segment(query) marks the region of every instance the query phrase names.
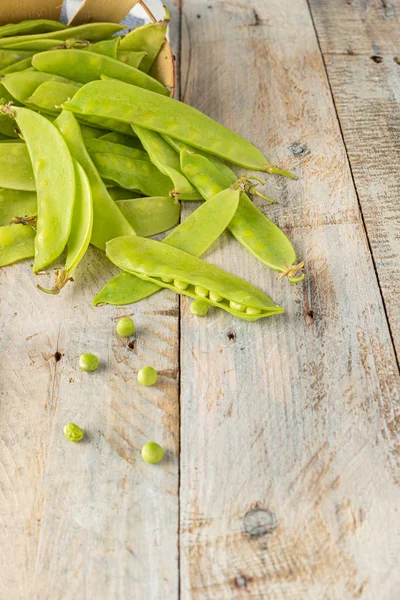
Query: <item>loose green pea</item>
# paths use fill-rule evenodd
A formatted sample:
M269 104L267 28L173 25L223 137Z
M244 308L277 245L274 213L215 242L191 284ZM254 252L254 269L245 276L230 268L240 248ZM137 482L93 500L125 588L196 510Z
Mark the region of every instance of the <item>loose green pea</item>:
M253 307L247 307L246 309L246 313L252 315L257 315L261 313L261 309L260 309Z
M98 357L94 355L89 353L85 353L80 356L79 361L79 366L81 370L87 372L91 372L95 371L98 367L99 363L99 361Z
M201 317L207 315L209 309L209 305L205 302L201 300L196 300L191 303L191 305L190 310L193 315Z
M195 286L195 294L197 295L206 298L207 296L208 298L209 290L203 287L199 286Z
M247 308L243 305L239 303L234 301L230 301L229 303L230 307L231 308L240 312L244 312L246 309Z
M154 368L150 366L147 366L140 369L137 376L139 383L146 386L150 386L154 385L157 381L158 376L157 373Z
M135 326L134 322L131 318L127 317L123 317L118 321L116 329L118 334L122 337L128 337L132 335L135 331Z
M188 286L188 283L185 282L181 280L175 279L174 281L174 285L177 289L181 290L185 290Z
M164 450L160 445L155 442L147 442L143 447L141 451L142 457L144 461L150 464L154 464L158 463L163 459L164 455Z
M217 293L212 291L211 291L210 290L209 297L213 302L219 302L224 298Z
M79 426L74 423L71 422L66 425L65 425L63 429L65 437L70 441L75 442L79 442L84 436L84 432Z

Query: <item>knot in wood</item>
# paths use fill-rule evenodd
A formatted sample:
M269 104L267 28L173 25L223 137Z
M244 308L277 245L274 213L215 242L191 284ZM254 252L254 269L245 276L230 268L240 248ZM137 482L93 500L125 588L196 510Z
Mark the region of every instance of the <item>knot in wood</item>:
M251 537L259 537L271 533L277 526L277 520L275 515L271 510L258 508L257 509L253 509L246 513L243 522L246 533Z

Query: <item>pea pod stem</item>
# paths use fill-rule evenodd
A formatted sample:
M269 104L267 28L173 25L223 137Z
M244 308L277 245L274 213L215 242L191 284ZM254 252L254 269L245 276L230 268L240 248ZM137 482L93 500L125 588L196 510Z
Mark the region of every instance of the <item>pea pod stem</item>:
M298 272L302 273L305 268L305 263L306 262L302 261L296 265L289 265L285 263L286 270L282 271L278 276L278 280L279 280L286 276L291 284L295 284L303 281L305 277L304 273L298 277L296 277Z

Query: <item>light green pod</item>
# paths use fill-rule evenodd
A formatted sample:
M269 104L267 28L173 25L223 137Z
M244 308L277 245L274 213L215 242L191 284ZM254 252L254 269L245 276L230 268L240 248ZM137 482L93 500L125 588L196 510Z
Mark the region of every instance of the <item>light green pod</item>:
M55 126L45 118L38 114L25 108L13 107L11 111L26 142L33 168L37 191L38 203L37 234L35 240L35 252L34 269L35 273L44 269L54 261L63 251L67 243L71 231L72 217L75 195L75 174L71 155L63 138ZM3 106L3 110L10 110Z
M116 201L118 207L135 230L136 234L142 237L149 237L165 231L173 227L179 222L180 214L180 204L175 202L173 198L169 197L148 197L142 198L120 200Z
M117 56L119 44L119 39L120 38L116 37L110 40L104 40L88 46L86 50L89 52L93 52L97 54L101 54L117 60Z
M0 72L4 72L2 71L9 66L29 57L33 56L34 52L20 51L9 49L0 50Z
M138 198L142 197L141 196L141 194L134 192L131 190L126 190L120 187L116 186L115 187L111 186L113 187L107 187L107 190L109 194L113 199L114 201L123 200L128 200Z
M132 128L130 128L130 135L128 135L114 131L112 131L102 135L101 138L102 140L127 146L132 148L143 149L143 147L138 137L133 132Z
M19 42L14 42L11 44L3 46L5 50L9 49L13 50L24 51L30 52L32 54L52 49L61 43L56 39L48 39L46 38L42 39L37 39Z
M16 190L31 191L36 191L36 184L31 160L27 146L22 143L14 142L6 144L0 144L0 187L8 188Z
M147 196L168 196L171 190L172 186L171 180L161 173L150 161L133 159L125 156L108 153L98 153L90 155L99 173L102 178L113 182L126 189L138 190Z
M89 153L90 154L109 153L122 156L126 156L135 160L148 160L148 155L146 151L134 148L124 145L118 143L110 142L106 140L97 138L95 139L91 139L86 141L86 147Z
M104 131L88 125L80 124L80 128L81 134L83 138L85 141L89 139L101 137L103 134L104 136Z
M0 38L0 47L16 43L41 39L49 39L66 40L71 38L71 31L73 34L74 38L92 41L98 41L109 38L119 31L125 28L120 24L100 22L102 23L89 23L72 28L68 27L61 28L43 33L23 35L11 35Z
M120 61L128 65L141 70L141 64L143 60L148 54L145 52L136 52L126 50L128 51L118 51L116 58Z
M6 38L10 39L10 36L20 36L28 34L40 34L67 29L67 25L61 23L57 21L42 19L38 19L34 20L26 20L15 24L13 23L4 25L0 27L0 38Z
M11 219L15 217L25 217L35 215L37 212L37 196L35 191L24 191L2 188L0 188L0 226L4 226L10 224Z
M0 227L0 267L5 266L26 258L30 258L34 256L34 243L36 232L29 226L18 224L16 225L9 225Z
M39 71L50 73L80 82L85 83L98 79L103 75L123 81L129 84L145 88L159 95L169 95L168 90L156 80L139 70L107 56L88 52L83 50L68 50L68 52L61 50L55 50L36 54L32 60L32 65Z
M19 72L24 71L30 67L31 67L32 61L32 57L28 57L9 65L8 67L4 68L1 70L1 74L4 75Z
M4 135L9 138L13 138L15 140L20 140L20 139L16 131L16 125L14 120L8 116L0 112L0 133ZM7 89L0 82L0 99L6 103L13 102L19 104L15 100L9 93Z
M284 312L282 308L278 306L263 292L248 282L200 259L175 248L150 239L133 236L113 239L107 243L106 250L107 257L120 268L142 279L196 299L195 286L204 286L222 297L218 302L213 301L210 294L210 298L202 298L203 302L216 306L244 320L253 320ZM256 315L246 313L246 307L260 308L260 313ZM163 282L162 276L169 275L174 277L174 281L170 283Z
M50 80L55 81L60 81L66 83L70 83L69 81L47 73L41 73L33 70L29 70L18 73L10 74L1 80L1 83L10 95L14 99L24 105L26 99L30 97L39 86L43 83Z
M160 22L147 24L136 28L125 36L121 38L120 47L121 51L144 51L146 55L141 64L140 69L147 73L150 69L161 48L167 32L168 21L166 20Z

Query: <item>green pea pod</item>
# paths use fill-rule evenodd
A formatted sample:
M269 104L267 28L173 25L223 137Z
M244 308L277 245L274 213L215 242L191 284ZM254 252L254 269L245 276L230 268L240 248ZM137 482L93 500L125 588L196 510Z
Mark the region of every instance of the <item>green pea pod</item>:
M282 308L278 306L263 292L248 282L192 255L157 241L134 236L113 239L107 243L106 250L107 257L120 268L142 279L196 299L200 298L209 304L223 309L235 316L247 320L256 320L260 318L284 312Z
M171 179L174 187L171 193L176 198L180 197L185 198L185 194L194 195L196 199L201 199L200 194L196 194L193 187L181 172L180 159L177 153L163 138L159 133L137 126L132 127L148 154L152 162L158 169L162 173Z
M61 104L73 96L81 85L75 82L67 83L55 81L48 81L39 85L30 97L25 99L25 104L37 110L56 115L61 112Z
M12 64L7 67L2 69L1 72L2 75L24 71L30 67L31 67L32 61L32 57L28 57Z
M20 139L16 131L16 126L14 120L0 112L0 133L4 135L9 138L14 138L14 140ZM7 103L15 101L6 88L0 82L0 99Z
M50 73L80 82L81 83L86 83L100 78L102 74L125 82L137 86L150 90L158 95L168 95L169 91L161 84L156 80L141 71L108 56L92 53L82 50L70 50L66 52L62 50L56 50L35 54L32 60L32 65L39 71Z
M195 210L178 226L164 238L163 243L179 249L198 257L205 253L226 228L237 210L239 199L239 191L228 188ZM94 299L92 304L97 305L107 303L117 305L131 304L157 292L160 288L152 283L141 281L133 275L121 273L106 284Z
M111 187L107 187L107 190L110 196L112 197L114 201L119 200L124 200L142 197L139 193L134 192L131 190L127 190L117 186L113 187L112 185Z
M287 276L290 283L298 283L304 279L304 274L297 276L298 272L303 270L304 262L296 265L296 253L290 241L285 234L254 205L245 193L241 193L238 209L228 228L237 240L257 258L269 267L281 273L280 277ZM236 176L232 171L229 177L220 170L218 165L214 164L204 156L187 150L181 150L181 161L182 169L188 178L196 187L205 199L212 197L215 193L229 185Z
M26 41L14 42L11 44L2 46L5 50L30 51L32 54L52 49L61 43L56 39L45 39L40 38L38 39L30 40Z
M141 70L141 66L143 59L147 56L146 52L122 51L118 51L116 58L120 61L128 65Z
M67 29L67 26L57 21L42 19L37 19L35 20L26 20L15 24L11 23L0 27L0 38L4 38L12 36L18 36L28 34L40 34Z
M134 159L144 160L148 160L148 154L143 150L132 148L122 144L110 142L106 140L97 138L95 139L91 139L86 141L86 147L89 153L90 154L109 153L117 155L126 156Z
M98 138L104 135L104 131L100 129L86 125L82 124L80 124L81 135L85 141L89 139Z
M49 290L42 287L38 286L43 292L54 294L58 294L64 286L71 278L72 274L85 254L90 242L93 223L93 210L92 195L89 181L85 172L76 160L73 160L76 184L74 209L73 214L71 231L67 246L67 254L64 268L57 269L56 274L56 281L54 287Z
M65 142L56 127L41 115L25 108L3 106L2 110L12 115L15 119L21 133L26 142L33 168L38 198L37 235L35 239L35 250L34 269L35 273L44 269L54 261L63 251L70 235L75 194L75 179L74 168L71 155Z
M134 230L125 218L109 194L85 147L80 131L79 126L72 114L67 112L63 111L54 123L63 136L69 148L72 155L75 159L83 168L89 180L92 192L93 202L93 225L91 243L104 251L105 245L108 240L121 235L135 235Z
M7 67L22 60L33 56L34 52L16 51L10 49L8 50L0 50L0 73Z
M134 133L131 128L131 135L126 135L118 132L112 131L102 135L101 138L102 140L127 146L132 148L143 149L143 147L139 139Z
M117 59L117 56L119 44L119 38L117 37L110 40L105 40L92 44L87 47L87 51L92 52L110 57L110 58Z
M31 191L36 191L36 184L30 156L26 144L22 144L17 142L5 144L0 144L0 187L8 188L16 190Z
M65 83L72 83L69 81L53 75L32 70L8 75L1 80L1 83L14 100L15 99L22 104L25 103L26 99L30 97L40 85L47 81L57 81Z
M90 156L102 178L113 182L126 189L137 190L141 191L145 196L168 196L171 190L172 186L171 180L161 173L150 161L133 159L125 156L108 153L95 153Z
M145 51L146 55L140 66L141 70L148 73L163 44L167 31L168 21L166 20L156 23L147 24L137 28L121 38L120 47L121 51Z
M195 109L172 98L119 81L105 79L101 81L93 81L82 87L70 102L64 105L65 109L83 115L88 114L111 118L150 129L177 139L234 163L250 169L293 176L272 166L258 149L242 137Z
M36 192L30 191L24 191L2 188L0 188L0 226L8 225L14 217L24 217L36 214L37 212L37 197Z
M24 259L33 257L35 252L34 247L36 233L32 227L19 224L0 227L0 267L2 267Z
M169 197L148 197L144 198L126 199L117 200L116 203L119 208L132 226L138 236L145 237L156 235L173 227L179 222L180 214L180 204L175 202L173 198Z
M89 23L72 28L68 27L57 31L50 31L47 33L42 33L27 35L16 35L0 38L0 47L16 43L41 39L68 40L71 36L71 32L73 31L74 38L92 41L99 41L110 37L125 27L122 25L111 23Z

